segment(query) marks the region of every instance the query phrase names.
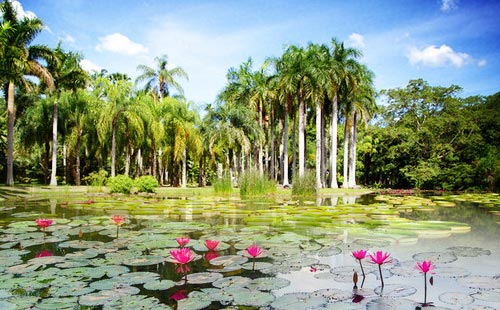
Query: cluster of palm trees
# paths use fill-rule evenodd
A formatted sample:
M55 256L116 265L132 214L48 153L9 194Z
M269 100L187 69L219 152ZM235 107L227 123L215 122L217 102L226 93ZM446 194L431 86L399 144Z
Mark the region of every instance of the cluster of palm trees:
M343 187L355 187L356 155L356 126L359 120L367 120L375 110L372 73L358 61L360 52L332 39L330 46L310 44L306 47L289 46L279 58L268 58L260 69L254 71L251 59L228 71L226 85L213 105L207 105L203 119L184 97L178 79L187 79L187 74L180 67L170 68L166 54L157 58L154 68L139 64L140 75L134 83L124 74L103 71L89 75L80 67L81 55L63 50L60 45L53 49L31 43L43 27L39 19L19 18L9 0L1 3L0 38L0 81L4 88L7 106L6 185L14 185L14 155L38 161L46 182L56 186L58 176L79 185L84 175L102 169L110 171L110 177L119 174L138 176L151 173L163 184L186 186L188 175L202 185L220 167L235 176L247 169L255 169L285 185L289 184L291 176L301 176L315 163L317 187L338 187L337 172L338 126L343 121L344 167ZM313 142L315 133L315 148L308 147L307 138Z
M289 171L300 177L304 175L307 165L307 154L311 154L315 167L317 188L327 187L338 188L337 170L338 162L337 157L339 120L343 121L344 160L343 187L356 187L356 130L359 120L367 121L376 110L375 95L372 72L359 62L360 51L347 47L333 38L330 45L310 44L306 47L288 46L280 57L267 59L262 67L253 71L251 58L236 68L230 69L227 75L227 85L219 96L217 111L219 118L218 128L220 133L227 132L228 137L221 138L235 160L233 165L230 157L227 161L230 169L241 170L242 164L240 159L252 158L247 163L252 162L261 174L266 171L272 179L278 179L282 185L289 185ZM306 137L315 132L315 152L308 152ZM252 112L254 116L254 126L242 120L252 118ZM292 121L292 131L288 130ZM290 143L292 150L290 158Z

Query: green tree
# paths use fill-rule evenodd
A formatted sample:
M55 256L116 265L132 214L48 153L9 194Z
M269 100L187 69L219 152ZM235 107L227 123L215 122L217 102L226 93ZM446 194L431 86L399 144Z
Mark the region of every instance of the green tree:
M6 94L7 96L7 110L8 118L7 125L8 129L7 146L7 171L6 184L10 186L14 184L13 164L15 108L14 98L16 85L24 87L28 91L33 89L32 82L25 76L35 76L39 78L47 85L50 90L54 88L53 80L48 70L43 66L39 60L50 55L50 49L41 45L31 45L32 41L42 29L43 25L41 20L37 18L29 19L25 17L19 21L17 14L10 1L6 0L1 3L0 7L2 14L2 18L0 19L1 39L4 43L0 49L0 75L8 85Z

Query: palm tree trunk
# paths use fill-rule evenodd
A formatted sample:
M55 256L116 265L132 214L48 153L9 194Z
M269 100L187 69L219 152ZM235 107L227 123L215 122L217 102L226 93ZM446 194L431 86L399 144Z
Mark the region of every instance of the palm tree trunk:
M305 137L305 125L306 119L305 102L303 96L301 96L299 102L299 129L298 127L299 133L298 131L299 138L298 136L299 144L298 146L299 150L299 167L298 171L299 173L299 177L303 176L305 172L305 142L306 144Z
M53 118L52 139L52 162L50 184L52 186L57 186L57 181L56 177L57 169L57 137L58 115L58 102L57 97L54 102L53 109Z
M348 116L346 116L346 120L344 132L344 150L343 155L344 153L343 160L343 188L349 188L348 171L348 154L349 154L348 150L349 132L350 128L349 123Z
M158 160L159 178L160 179L159 181L160 185L163 185L164 183L164 175L163 171L164 171L163 167L162 156L162 149L160 146L160 149L158 151Z
M153 144L152 150L153 156L152 171L153 169L152 174L154 178L157 178L156 169L156 165L157 159L156 150Z
M13 167L14 140L14 130L15 114L14 99L15 85L13 81L9 81L8 86L8 97L7 101L8 117L8 136L7 141L8 139L7 145L8 143L7 150L7 169L6 186L14 186Z
M259 173L261 177L263 174L263 139L259 139L259 144L258 159L258 163ZM263 119L262 110L259 102L259 108L258 106L259 112L259 128L262 129L263 127Z
M112 135L111 158L111 177L115 177L116 174L115 169L116 148L116 122L114 119L112 127Z
M332 102L332 113L330 123L330 136L331 140L330 159L330 188L338 188L337 177L337 163L338 133L338 108L337 97L336 94Z
M321 148L322 144L321 137L322 139L321 130L321 113L322 115L321 108L321 104L319 100L317 100L316 103L316 161L315 165L316 171L316 182L318 189L322 188L321 175L321 171L322 155Z
M128 128L127 127L126 134L126 143L125 166L125 170L124 172L125 176L129 176L130 165L131 159L130 140Z
M326 174L327 161L328 155L327 157L326 143L327 143L325 130L326 131L325 109L323 107L321 117L321 155L322 153L321 160L322 158L321 165L321 180L323 187L327 187L328 181L327 183Z
M182 188L185 188L187 184L187 151L188 150L184 149L182 157L182 185L181 183Z
M76 153L75 172L75 184L78 186L82 185L81 184L80 165L80 159L81 139L81 131L80 131L77 137L76 150L75 149Z
M284 123L283 130L283 181L282 185L285 186L289 186L289 180L288 169L289 171L288 162L288 117L287 113L285 113L284 120L283 125Z
M271 110L271 112L270 136L270 164L269 175L272 180L275 180L275 174L276 176L275 169L275 162L276 158L275 149L275 135L274 131L275 123L273 112Z
M137 161L138 171L138 175L141 176L143 175L143 161L142 152L140 148L139 147L137 154Z
M353 189L356 185L355 177L356 171L356 130L357 114L355 110L354 110L352 114L353 114L352 119L352 124L350 129L349 152L349 186Z

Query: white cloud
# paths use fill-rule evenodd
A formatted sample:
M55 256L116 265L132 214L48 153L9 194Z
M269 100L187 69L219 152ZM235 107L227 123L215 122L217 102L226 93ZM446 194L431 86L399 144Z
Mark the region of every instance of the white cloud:
M133 42L127 37L119 33L113 33L115 34L108 35L104 37L99 37L100 44L97 45L96 48L97 51L108 51L121 54L130 55L135 55L149 52L148 49L141 44Z
M102 68L96 64L91 61L87 59L84 59L80 61L80 64L83 69L89 72L94 72L92 71L100 72Z
M409 60L412 65L416 65L420 63L425 66L436 67L441 67L451 65L455 67L459 68L470 62L471 58L468 54L462 53L454 52L452 48L444 44L439 47L432 45L420 50L418 48L412 47L409 52L407 56Z
M477 64L479 67L483 67L487 65L487 63L486 59L480 59Z
M60 37L60 40L64 42L70 43L74 43L75 41L74 37L70 36L72 35L66 34L64 36Z
M30 19L35 18L36 18L36 14L30 11L24 11L24 10L20 2L18 1L11 1L13 8L16 10L17 14L18 17L22 18L26 17Z
M347 44L350 46L357 48L361 48L365 47L364 36L358 33L352 33L349 37L347 41Z
M446 12L450 11L457 8L458 6L458 0L441 0L441 11Z

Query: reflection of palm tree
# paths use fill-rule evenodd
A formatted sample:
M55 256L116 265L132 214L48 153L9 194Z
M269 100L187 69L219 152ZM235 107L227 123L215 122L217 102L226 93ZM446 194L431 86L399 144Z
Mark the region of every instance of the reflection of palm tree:
M146 82L144 88L151 91L154 96L158 96L160 100L163 98L171 95L169 87L175 88L180 95L183 96L183 90L179 83L175 79L180 77L188 79L188 76L182 68L178 67L169 69L168 59L167 55L163 55L155 58L156 68L152 68L145 65L140 65L136 68L143 73L137 77L136 84L140 82Z
M14 185L13 168L14 136L15 107L14 102L14 94L16 85L22 86L28 90L32 90L32 82L24 77L27 75L38 76L50 89L54 88L52 77L47 69L40 64L39 59L50 55L50 51L47 47L38 45L29 45L42 29L42 22L37 18L29 19L25 17L21 20L18 20L17 14L10 1L3 1L0 5L2 16L0 20L0 40L3 41L0 48L0 75L8 85L7 92L8 131L7 144L7 173L6 184L10 186Z

